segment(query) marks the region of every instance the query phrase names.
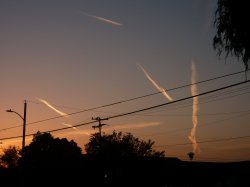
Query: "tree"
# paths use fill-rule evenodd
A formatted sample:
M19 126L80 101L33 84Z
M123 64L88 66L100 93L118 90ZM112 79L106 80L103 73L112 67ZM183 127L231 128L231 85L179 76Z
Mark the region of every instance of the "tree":
M39 186L52 186L69 185L76 186L79 181L75 178L80 178L81 168L82 155L81 150L73 140L69 141L65 138L55 138L49 133L45 133L37 132L33 137L32 141L29 145L24 147L21 151L21 157L18 162L21 179L25 181L25 186L37 186L39 183Z
M69 141L65 138L59 139L60 138L55 138L49 133L44 133L36 132L38 133L34 135L32 142L21 151L21 155L22 157L20 160L22 164L26 164L31 165L37 167L56 166L60 165L60 167L73 165L78 163L77 162L81 157L82 156L81 149L73 140Z
M122 134L122 132L116 133L118 132L113 131L113 133L109 135L104 134L102 136L98 133L92 134L89 143L85 144L85 150L88 156L89 155L109 156L120 157L164 157L164 151L155 151L152 147L154 143L154 142L150 140L146 141L140 140L139 139L134 137L131 133Z
M20 157L20 151L17 147L13 146L9 146L9 147L3 150L3 154L0 158L1 163L4 167L11 168L17 167L18 160Z
M217 29L217 33L214 37L213 42L214 49L218 51L219 57L224 50L226 53L226 59L230 52L230 54L237 57L237 58L242 60L245 66L246 70L248 70L249 63L250 57L250 31L248 21L250 14L248 3L248 1L223 0L222 0L218 0L218 5L217 9L215 13L215 19L214 24Z

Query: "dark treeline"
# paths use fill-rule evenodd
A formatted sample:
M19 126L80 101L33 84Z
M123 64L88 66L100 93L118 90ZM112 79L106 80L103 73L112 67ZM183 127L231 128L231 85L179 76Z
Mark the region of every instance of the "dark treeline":
M224 163L187 162L172 158L154 158L150 157L140 158L133 157L119 158L91 156L84 155L77 165L65 166L62 165L33 167L29 166L25 167L0 170L0 179L2 185L13 186L50 186L54 185L81 186L150 186L154 187L157 186L161 187L166 186L214 186L218 187L231 186L250 186L249 178L250 174L250 162Z
M145 186L160 187L167 186L178 187L183 186L187 187L194 186L214 186L218 187L231 186L250 186L249 178L250 174L250 162L220 163L195 162L191 161L190 162L182 161L176 158L170 158L166 156L164 152L152 150L152 146L154 142L150 140L146 141L140 140L129 133L125 134L113 132L112 134L108 135L93 134L85 147L86 154L82 154L81 149L74 141L69 141L65 138L54 138L51 134L38 132L33 138L32 142L19 152L15 147L11 147L5 150L4 155L1 156L0 181L3 186L65 186Z

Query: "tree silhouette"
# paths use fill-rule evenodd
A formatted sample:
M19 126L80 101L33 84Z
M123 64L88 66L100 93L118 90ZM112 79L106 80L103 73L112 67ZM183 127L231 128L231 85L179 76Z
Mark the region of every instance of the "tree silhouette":
M20 175L24 186L37 186L39 183L39 186L52 186L69 185L76 186L79 181L74 178L80 178L80 174L82 157L81 149L73 140L69 141L65 138L55 138L49 133L45 133L37 132L34 136L31 143L27 146L24 147L21 151L21 157L18 163L20 171Z
M13 146L9 146L9 147L3 150L3 156L2 154L0 158L1 164L3 167L12 168L17 167L18 160L20 157L20 153L19 155L20 150L17 147Z
M60 167L73 165L78 163L77 162L81 157L82 156L81 149L73 140L69 141L65 138L59 139L60 138L55 138L49 133L44 133L36 132L38 133L34 135L32 142L21 151L21 156L20 162L23 164L30 165L38 167L43 166L41 167L50 166L60 166Z
M96 133L91 136L89 143L85 144L85 150L88 155L108 156L121 157L163 157L165 156L164 151L157 151L153 149L152 148L154 142L150 140L146 141L140 140L139 139L134 137L131 133L122 134L122 132L116 133L118 132L113 131L113 133L108 135L104 134L101 137L99 133Z
M250 57L250 31L248 21L249 16L250 18L250 13L248 3L248 1L223 0L222 0L218 0L218 6L215 15L215 20L214 24L217 29L217 33L214 37L213 42L214 49L218 51L219 57L223 51L226 51L226 58L230 52L232 56L236 56L239 60L241 58L245 66L246 70L248 70L249 61Z

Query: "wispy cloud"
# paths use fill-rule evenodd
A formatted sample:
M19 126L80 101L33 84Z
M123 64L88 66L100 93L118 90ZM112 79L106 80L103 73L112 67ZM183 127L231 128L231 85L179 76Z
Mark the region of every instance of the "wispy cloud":
M167 93L166 89L165 89L161 87L154 81L143 67L139 64L138 65L144 73L145 75L148 79L156 88L158 90L169 100L171 101L174 99Z
M90 14L86 13L82 11L83 14L87 16L95 19L102 22L113 25L117 26L121 26L124 25L120 23L106 18Z
M46 101L46 100L38 98L39 101L43 103L50 108L60 115L63 116L68 117L70 116L67 116L67 114L57 109Z
M111 127L108 128L113 128L121 130L119 129L133 129L144 128L158 126L160 125L160 122L140 122L142 123L137 123L127 124L119 125Z
M62 133L59 133L56 135L60 136L73 135L73 136L76 135L84 135L89 136L94 133L93 130L80 130L78 129L74 131L70 131Z

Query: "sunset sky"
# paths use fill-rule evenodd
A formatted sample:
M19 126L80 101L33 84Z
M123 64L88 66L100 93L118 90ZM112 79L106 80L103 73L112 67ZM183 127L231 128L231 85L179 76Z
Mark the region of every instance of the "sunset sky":
M1 87L0 100L0 148L5 148L12 144L21 147L22 135L22 119L14 113L7 113L6 109L11 109L23 115L24 105L24 100L27 100L27 120L26 135L32 134L38 131L44 132L86 123L93 121L92 117L111 118L104 122L108 126L103 126L102 132L107 133L114 131L130 132L141 139L155 141L154 148L158 150L165 150L166 156L189 160L187 153L195 150L195 160L208 161L237 161L250 159L250 107L249 103L250 83L246 83L227 89L178 102L171 102L197 94L206 92L244 81L246 77L243 72L218 79L212 79L244 70L244 64L229 56L225 62L224 54L219 58L212 44L216 30L213 25L215 9L217 0L190 0L186 1L174 0L125 0L101 0L1 0L0 5L0 83ZM75 141L84 150L84 146L88 141L91 133L98 132L91 127L97 123L93 123L53 132L53 136ZM118 116L169 102L169 104L140 112L122 116ZM191 87L190 83L211 80ZM32 136L26 136L26 146L30 143ZM165 88L166 92L154 94ZM196 148L192 142L198 143ZM67 117L63 114L72 114ZM196 120L197 125L192 124ZM19 138L9 138L19 136Z

